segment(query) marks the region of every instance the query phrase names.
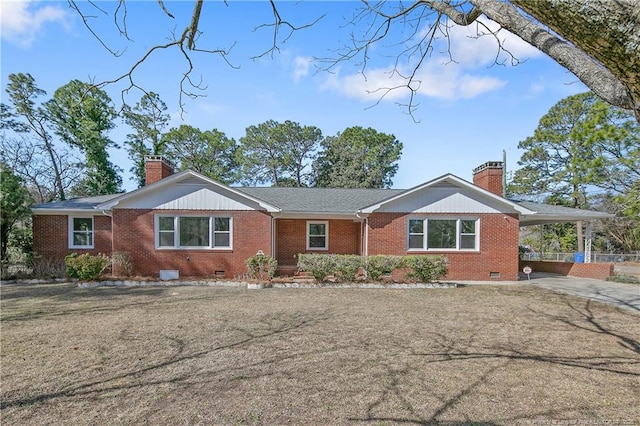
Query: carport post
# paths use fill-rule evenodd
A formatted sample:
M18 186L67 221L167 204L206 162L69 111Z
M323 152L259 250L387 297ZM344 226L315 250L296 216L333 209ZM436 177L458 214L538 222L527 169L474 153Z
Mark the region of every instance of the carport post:
M584 262L587 263L591 263L591 259L592 239L592 222L588 221L586 225L585 248L585 255Z

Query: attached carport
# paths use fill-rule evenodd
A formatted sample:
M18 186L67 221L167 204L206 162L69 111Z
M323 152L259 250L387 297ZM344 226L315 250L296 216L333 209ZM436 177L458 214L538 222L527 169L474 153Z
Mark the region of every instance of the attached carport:
M572 208L561 206L551 205L525 201L518 201L517 204L534 213L532 214L520 214L520 226L524 227L538 225L562 223L575 222L586 222L585 245L585 263L591 263L592 235L592 221L616 217L613 214L595 211Z

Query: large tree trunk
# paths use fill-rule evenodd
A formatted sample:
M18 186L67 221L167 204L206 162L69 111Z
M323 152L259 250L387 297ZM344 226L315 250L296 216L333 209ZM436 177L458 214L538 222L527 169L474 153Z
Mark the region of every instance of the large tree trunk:
M574 0L563 1L553 0L511 0L510 2L542 24L538 24L510 4L495 0L470 0L473 4L491 19L545 53L572 72L596 94L610 104L633 111L640 122L640 3L633 0L597 0L586 2Z

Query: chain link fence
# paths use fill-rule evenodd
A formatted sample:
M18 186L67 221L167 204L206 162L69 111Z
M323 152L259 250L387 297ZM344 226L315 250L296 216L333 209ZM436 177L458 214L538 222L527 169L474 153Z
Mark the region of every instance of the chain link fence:
M640 252L628 254L611 254L592 252L591 257L591 262L596 263L623 263L627 262L634 263L640 263ZM546 253L528 252L521 256L522 260L528 260L535 261L539 260L550 261L558 261L573 262L575 258L575 253L564 253L560 252L552 253Z

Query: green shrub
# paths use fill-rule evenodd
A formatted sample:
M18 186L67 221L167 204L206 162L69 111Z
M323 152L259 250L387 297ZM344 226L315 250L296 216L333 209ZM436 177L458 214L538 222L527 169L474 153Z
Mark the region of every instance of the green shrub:
M329 254L298 254L298 266L299 270L308 272L319 282L324 281L327 276L336 272L337 266L337 255Z
M447 274L448 270L447 259L443 256L427 256L416 255L412 256L404 256L404 265L412 270L406 275L410 278L415 279L423 283L428 283L439 280Z
M610 276L606 278L607 281L611 281L615 282L631 284L640 284L640 279L632 275L620 274L615 274L617 275Z
M257 279L261 281L266 281L270 280L274 277L277 267L277 260L270 256L262 254L258 254L245 260L245 264L247 265L249 275L254 279Z
M74 253L65 257L66 270L68 278L77 278L83 280L95 280L110 266L111 262L110 257L100 254L93 256L88 253L81 255Z
M396 269L400 268L403 264L403 259L401 256L381 255L376 255L372 256L369 256L365 258L363 266L367 274L367 277L377 282L382 276L391 274Z
M336 255L336 261L335 274L337 279L342 282L354 282L356 278L357 274L359 270L363 265L363 258L358 255Z

